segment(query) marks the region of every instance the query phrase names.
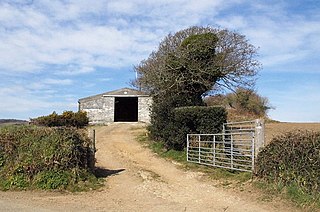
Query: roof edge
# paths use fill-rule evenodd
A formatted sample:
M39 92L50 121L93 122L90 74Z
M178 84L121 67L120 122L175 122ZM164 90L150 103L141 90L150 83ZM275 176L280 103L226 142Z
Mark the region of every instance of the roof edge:
M91 100L96 99L103 97L147 97L151 96L146 93L135 89L124 87L126 88L123 88L107 92L91 96L79 99L78 101L79 103L82 102Z

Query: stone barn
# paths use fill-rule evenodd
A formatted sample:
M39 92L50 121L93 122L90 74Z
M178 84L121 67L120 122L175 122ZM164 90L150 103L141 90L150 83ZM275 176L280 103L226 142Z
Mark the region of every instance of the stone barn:
M80 99L78 100L79 106L79 110L87 112L90 124L103 124L113 122L141 122L150 123L150 109L152 102L152 98L148 95L140 91L128 88L123 88L118 90L108 92L92 96Z

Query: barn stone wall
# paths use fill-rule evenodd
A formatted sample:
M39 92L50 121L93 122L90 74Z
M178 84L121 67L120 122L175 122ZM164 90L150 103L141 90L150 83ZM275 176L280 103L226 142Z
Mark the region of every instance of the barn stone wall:
M82 99L79 103L79 110L86 111L89 119L89 123L92 124L104 124L112 122L114 122L114 113L115 97L105 96L96 96L92 98ZM141 122L150 123L150 110L152 102L152 98L147 96L138 96L138 121Z
M150 111L152 103L153 102L151 97L138 97L138 121L141 122L150 123Z
M80 102L79 109L87 112L90 124L103 124L114 121L114 104L115 98L113 97L105 97L101 96L101 97L91 99L84 101Z

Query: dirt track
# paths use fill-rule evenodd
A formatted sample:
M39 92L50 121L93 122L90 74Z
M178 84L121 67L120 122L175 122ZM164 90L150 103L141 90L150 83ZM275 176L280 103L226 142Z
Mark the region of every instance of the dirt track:
M101 174L106 176L106 186L99 191L73 194L53 192L0 192L0 211L177 211L279 211L293 211L293 209L286 206L281 203L259 201L246 193L223 188L218 186L215 182L204 177L202 173L181 170L178 164L159 158L147 149L142 147L135 139L135 134L141 130L141 125L137 124L114 124L107 127L101 127L97 128L97 166L102 168Z

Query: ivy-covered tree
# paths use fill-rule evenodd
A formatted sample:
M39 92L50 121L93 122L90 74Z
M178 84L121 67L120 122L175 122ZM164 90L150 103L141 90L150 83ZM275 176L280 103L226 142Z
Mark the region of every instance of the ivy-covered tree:
M153 95L162 95L166 93L171 93L173 90L177 92L194 92L201 95L206 92L214 88L222 87L226 87L234 90L238 87L251 87L254 83L256 74L260 67L260 63L256 60L257 52L257 48L250 44L244 35L224 29L219 29L208 27L198 27L194 26L180 31L174 34L169 34L160 44L158 50L151 53L148 58L135 67L138 77L134 83L136 87L149 92Z
M244 36L237 33L225 30L208 27L191 27L173 34L169 34L160 44L158 50L151 53L148 59L144 60L135 67L138 77L133 83L138 88L151 94L154 102L152 109L150 130L151 134L154 138L166 141L170 136L171 128L174 128L174 108L186 106L195 106L204 105L202 98L205 94L215 88L226 87L233 89L239 86L246 87L251 87L254 83L254 77L260 67L260 63L255 58L257 54L257 48L250 44Z

